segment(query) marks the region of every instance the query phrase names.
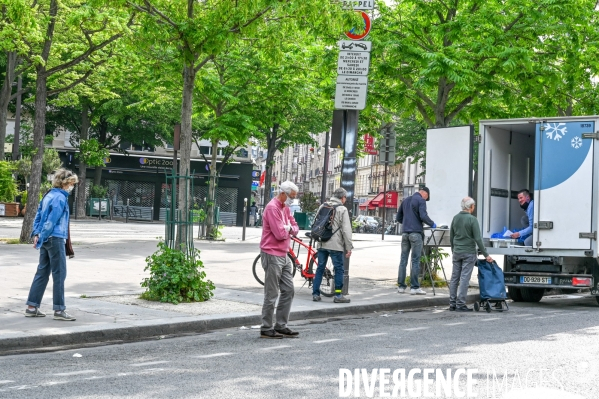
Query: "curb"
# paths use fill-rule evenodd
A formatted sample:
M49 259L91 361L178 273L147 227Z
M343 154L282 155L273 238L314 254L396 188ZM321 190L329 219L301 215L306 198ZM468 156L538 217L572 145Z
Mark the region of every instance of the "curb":
M132 342L167 336L204 333L214 330L250 325L260 324L262 315L240 315L215 318L190 319L190 317L181 317L167 322L163 319L154 322L142 321L125 326L109 327L105 325L95 326L88 330L59 332L55 334L17 337L13 338L0 339L0 355L6 355L36 352L63 350L68 348ZM431 298L421 298L408 301L358 305L342 307L336 306L329 309L323 309L299 311L291 311L290 320L301 320L363 314L381 311L390 311L437 306L447 306L448 297L433 297ZM469 303L478 300L480 294L469 294L466 299Z

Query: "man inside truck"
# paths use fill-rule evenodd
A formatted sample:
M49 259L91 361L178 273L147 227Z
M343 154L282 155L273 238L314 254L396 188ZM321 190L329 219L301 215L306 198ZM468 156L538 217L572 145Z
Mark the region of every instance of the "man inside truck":
M530 193L527 189L519 190L517 197L521 208L526 212L526 216L523 216L521 220L523 229L518 232L512 234L510 238L518 239L519 242L523 242L525 246L532 246L533 216L534 218L534 201L530 198Z

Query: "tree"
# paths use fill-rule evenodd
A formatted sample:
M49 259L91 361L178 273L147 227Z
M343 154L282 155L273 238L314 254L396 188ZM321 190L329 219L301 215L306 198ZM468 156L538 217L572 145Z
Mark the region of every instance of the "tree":
M133 17L124 11L105 6L103 1L86 2L75 0L62 1L54 0L34 1L30 6L37 13L36 17L44 34L32 42L24 41L27 47L23 55L24 60L34 66L36 74L35 95L35 114L33 136L34 146L38 149L32 159L32 170L27 205L28 209L37 209L39 198L46 126L47 97L69 90L87 79L99 65L103 65L110 56L111 44L123 36L133 21ZM34 215L32 211L25 215L20 237L21 242L30 241Z
M294 43L282 43L283 56L276 62L265 60L266 67L260 71L255 95L261 100L256 102L256 111L260 119L260 133L256 138L264 142L267 149L266 166L264 185L264 206L269 202L272 180L272 168L276 152L295 144L309 144L314 142L313 134L329 130L331 125L336 72L335 65L338 52L325 42L318 42L311 46L307 39L299 51Z
M373 28L373 81L375 85L374 95L378 101L399 115L409 117L415 109L428 127L447 127L457 117L468 120L484 117L502 117L516 114L525 115L532 109L524 105L526 100L521 101L523 91L537 83L552 81L550 92L559 86L555 84L564 76L561 67L566 65L560 49L556 54L554 37L564 38L576 36L583 31L589 32L590 17L594 12L595 2L587 0L542 1L516 0L505 2L455 1L433 0L429 1L407 0L389 7L379 1L380 17ZM576 79L574 85L580 84L580 79Z
M192 139L192 121L194 89L198 72L216 56L242 38L250 40L258 33L258 28L269 20L276 20L287 26L299 28L303 31L308 29L314 31L343 31L341 26L342 16L339 3L320 0L309 2L294 0L282 0L232 1L210 0L199 2L192 0L126 0L130 7L145 14L143 39L149 48L156 45L166 46L173 49L182 70L182 86L180 155L181 153L180 174L189 174ZM179 207L185 219L188 212L186 194L188 190L182 179L179 186ZM268 31L268 46L272 53L276 53L278 44L273 40L275 31Z

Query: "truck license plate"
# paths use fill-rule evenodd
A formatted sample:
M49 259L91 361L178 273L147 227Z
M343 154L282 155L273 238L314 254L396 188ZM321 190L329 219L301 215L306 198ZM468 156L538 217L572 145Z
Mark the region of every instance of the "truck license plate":
M543 284L551 284L551 277L546 277L526 276L521 276L520 279L520 283L526 284L524 283Z

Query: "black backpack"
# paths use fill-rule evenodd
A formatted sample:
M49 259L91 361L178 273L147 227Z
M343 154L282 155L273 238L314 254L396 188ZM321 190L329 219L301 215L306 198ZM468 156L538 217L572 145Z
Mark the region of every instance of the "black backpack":
M333 205L330 203L325 203L320 209L316 216L311 228L311 237L316 241L320 242L324 242L329 241L334 234L341 228L341 226L335 231L333 232L332 226L335 215L336 208L343 205Z

